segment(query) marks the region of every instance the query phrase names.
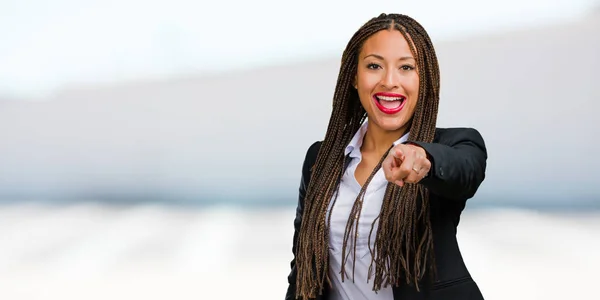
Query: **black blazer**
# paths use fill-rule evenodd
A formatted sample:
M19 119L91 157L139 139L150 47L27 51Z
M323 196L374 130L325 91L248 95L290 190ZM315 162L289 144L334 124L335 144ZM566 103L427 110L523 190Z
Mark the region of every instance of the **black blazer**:
M434 251L438 278L433 282L426 283L419 293L414 287L405 285L393 288L394 299L401 300L467 300L484 299L477 285L471 277L465 265L458 246L456 235L461 213L465 206L467 199L472 198L485 177L487 153L483 138L477 130L470 128L437 128L433 143L428 143L408 141L419 145L425 149L432 164L429 174L418 183L423 185L430 191L430 215L433 235ZM309 147L303 164L298 203L294 225L293 246L292 250L294 257L291 262L291 271L288 277L289 284L285 300L295 299L296 279L296 270L295 263L298 234L302 220L305 193L310 179L311 169L316 160L321 142L316 142ZM328 299L328 290L316 299Z

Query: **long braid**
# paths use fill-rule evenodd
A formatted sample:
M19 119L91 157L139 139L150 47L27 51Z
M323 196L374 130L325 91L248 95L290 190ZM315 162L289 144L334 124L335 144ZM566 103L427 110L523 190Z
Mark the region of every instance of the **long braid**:
M312 176L305 195L303 219L300 229L296 256L297 268L296 297L304 299L310 299L322 294L326 283L331 284L328 271L330 213L327 219L327 212L333 198L333 208L337 197L337 190L344 171L345 162L344 149L365 120L366 113L360 102L357 91L353 87L353 80L357 70L358 55L365 40L378 31L387 29L398 30L403 34L416 58L419 72L419 94L414 116L411 121L409 139L415 141L431 142L434 138L439 98L439 69L434 49L429 37L420 24L407 16L396 14L382 14L364 24L349 41L343 54L338 78L333 98L333 105L328 127L312 170ZM419 282L434 265L433 244L430 220L428 191L419 184L406 184L401 188L390 182L386 189L380 213L372 225L369 242L376 222L379 222L373 249L369 249L373 253L369 274L375 265L373 289L376 291L388 285L414 284L419 290ZM345 263L350 253L346 253L348 242L352 231L357 229L365 191L372 178L381 167L385 155L369 176L351 209L344 236L342 251L342 279L345 273ZM355 233L353 255L356 255L356 237Z
M374 260L377 267L373 288L377 290L390 284L398 285L403 281L409 284L415 284L419 290L419 281L424 275L427 270L427 263L429 259L429 266L433 266L433 242L429 214L429 199L427 191L422 185L407 184L397 193L394 188L388 188L384 197L379 226L375 242L375 247L378 257ZM439 96L439 69L433 47L425 31L413 20L405 16L398 16L395 28L401 32L407 41L413 41L409 45L413 53L420 52L416 55L418 69L424 74L420 74L419 98L412 122L409 136L409 140L432 142L435 132L435 126ZM387 256L391 262L385 268ZM417 206L420 198L421 206ZM387 273L387 279L382 275Z

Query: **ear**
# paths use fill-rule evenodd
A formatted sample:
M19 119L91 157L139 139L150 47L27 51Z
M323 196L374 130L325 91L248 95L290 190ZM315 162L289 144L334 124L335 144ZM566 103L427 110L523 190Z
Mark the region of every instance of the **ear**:
M357 88L357 74L355 74L353 82L353 86L356 90Z

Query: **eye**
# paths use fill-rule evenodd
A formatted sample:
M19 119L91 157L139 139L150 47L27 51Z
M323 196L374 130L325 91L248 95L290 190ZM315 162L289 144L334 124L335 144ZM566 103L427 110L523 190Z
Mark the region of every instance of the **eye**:
M401 66L401 69L405 71L415 70L414 69L414 67L410 65L405 65Z
M377 69L381 68L380 65L379 65L375 63L369 63L367 66L368 69Z

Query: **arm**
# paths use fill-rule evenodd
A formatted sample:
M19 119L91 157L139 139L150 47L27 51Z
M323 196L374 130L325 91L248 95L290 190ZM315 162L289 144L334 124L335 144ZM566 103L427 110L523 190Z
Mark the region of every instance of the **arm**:
M310 179L311 173L311 169L316 160L317 155L320 147L320 142L315 142L308 150L303 163L301 180L300 182L298 202L296 210L296 215L294 221L294 225L293 244L292 248L293 258L290 264L291 270L288 276L288 287L285 299L288 300L296 299L296 279L297 275L296 264L296 256L298 237L303 215L304 200Z
M439 129L437 141L430 143L411 141L408 143L420 146L426 151L427 157L431 163L430 173L420 181L431 193L450 199L465 200L473 197L485 177L487 152L483 138L477 130L470 128L451 128L447 129Z

